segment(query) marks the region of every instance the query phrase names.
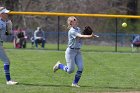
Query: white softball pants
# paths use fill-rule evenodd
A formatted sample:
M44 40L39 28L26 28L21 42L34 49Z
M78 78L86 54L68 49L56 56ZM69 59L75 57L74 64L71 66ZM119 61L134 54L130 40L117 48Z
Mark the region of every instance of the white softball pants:
M83 71L83 61L80 49L73 49L67 48L65 52L65 57L67 65L67 69L68 67L67 71L69 74L73 72L74 72L75 68L75 63L78 69L78 71Z

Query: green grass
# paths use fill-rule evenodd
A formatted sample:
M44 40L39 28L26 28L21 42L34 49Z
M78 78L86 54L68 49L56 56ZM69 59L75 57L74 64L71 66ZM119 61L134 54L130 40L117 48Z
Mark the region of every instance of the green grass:
M114 46L103 46L89 45L83 45L82 50L83 51L92 52L90 51L94 52L92 51L101 52L116 52L116 47ZM65 44L60 44L59 46L56 44L48 44L48 42L45 46L45 49L50 50L58 50L58 46L60 51L61 50L64 51L66 49L67 45ZM130 46L126 46L122 47L118 46L117 48L117 52L128 52L126 53L131 52L132 52L131 49L131 47ZM4 43L4 47L9 49L10 47L10 49L13 48L13 44L11 43ZM25 49L35 49L33 48L32 48L30 43L27 43L27 48ZM39 47L40 49L40 46Z
M140 91L140 68L139 53L130 53L124 52L126 53L106 52L95 52L93 51L89 52L84 52L89 50L85 50L87 46L84 46L82 51L84 63L84 70L83 74L79 83L82 86L79 88L74 88L70 86L73 80L74 74L68 74L60 70L58 72L54 73L53 74L52 68L55 63L59 60L63 63L65 64L65 59L64 55L65 51L46 50L28 49L7 49L5 50L11 61L11 73L12 79L13 79L19 82L19 84L17 85L11 86L7 86L5 83L5 79L3 71L3 65L1 61L0 68L0 93L83 93L102 92L106 92L111 91L109 92L122 91ZM4 47L8 48L8 45ZM77 70L76 68L75 71Z

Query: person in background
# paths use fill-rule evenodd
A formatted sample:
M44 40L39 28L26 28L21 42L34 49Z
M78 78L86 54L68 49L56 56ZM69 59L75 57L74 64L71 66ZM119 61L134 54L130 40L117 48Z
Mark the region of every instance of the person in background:
M41 44L41 47L44 48L45 46L45 34L43 30L42 31L41 27L37 27L37 28L34 33L34 37L35 47L38 48L38 44Z
M27 37L25 32L26 31L22 29L18 26L16 26L14 30L14 39L13 44L14 42L14 48L26 48L26 43Z
M7 27L12 27L12 23L11 20L8 19L8 16L9 10L8 10L4 7L0 7L0 38L2 41L2 35L4 35L4 33L9 34L10 34L10 31L6 31L8 30ZM10 61L3 48L2 44L0 42L0 59L3 61L4 65L4 69L6 80L6 84L9 85L14 85L18 83L18 82L11 80L10 69ZM7 24L7 23L11 25L10 26L8 25Z
M31 45L33 49L34 46L34 37L33 36L29 39L31 40Z
M27 37L25 31L23 29L19 28L18 31L17 35L17 39L19 39L19 42L20 48L26 48L26 41Z
M136 35L138 36L135 36L132 42L133 46L138 47L140 47L140 35Z

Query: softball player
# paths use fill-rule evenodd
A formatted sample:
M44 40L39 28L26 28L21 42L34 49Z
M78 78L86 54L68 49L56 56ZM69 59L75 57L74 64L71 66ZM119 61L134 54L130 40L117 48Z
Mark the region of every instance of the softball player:
M92 35L83 35L82 36L81 31L79 27L77 27L78 23L76 18L73 16L72 16L67 19L68 29L69 27L68 36L68 46L65 52L65 57L67 65L65 65L59 62L59 61L54 65L53 70L55 72L59 69L60 69L70 74L74 72L75 67L75 63L77 65L78 69L75 75L74 82L73 80L72 86L75 87L81 87L78 84L79 81L81 77L83 70L83 62L81 53L80 49L82 45L82 39L91 38L95 37Z
M4 64L4 70L7 82L5 83L8 85L14 85L18 83L16 82L11 80L10 73L10 63L9 59L6 54L2 46L2 43L0 42L0 58L3 62ZM10 11L3 7L0 7L0 41L3 41L2 40L2 38L5 34L6 30L7 22L10 22L6 20L8 20L8 14L6 14Z

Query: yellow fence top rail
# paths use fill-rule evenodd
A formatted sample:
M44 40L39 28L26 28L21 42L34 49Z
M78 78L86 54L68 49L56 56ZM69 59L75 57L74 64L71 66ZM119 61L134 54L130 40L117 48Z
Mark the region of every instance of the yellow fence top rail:
M22 12L12 11L8 14L17 15L33 15L48 16L74 16L89 17L95 17L110 18L133 18L137 19L140 18L140 16L136 15L118 15L104 14L89 14L75 13L64 13L50 12Z

